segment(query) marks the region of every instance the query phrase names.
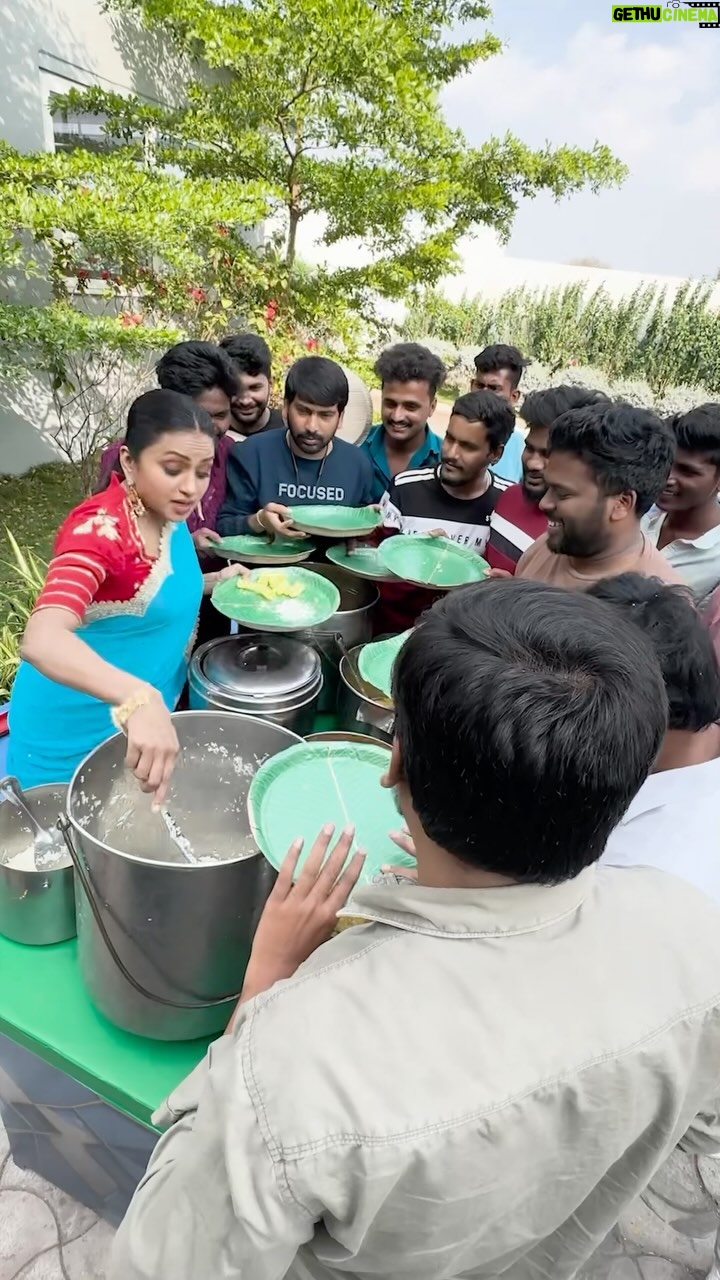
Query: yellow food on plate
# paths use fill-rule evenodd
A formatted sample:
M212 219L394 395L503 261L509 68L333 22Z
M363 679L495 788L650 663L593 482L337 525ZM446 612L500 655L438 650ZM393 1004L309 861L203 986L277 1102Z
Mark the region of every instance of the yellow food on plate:
M338 920L334 932L335 936L341 932L348 928L364 925L370 923L366 918L355 916L350 916Z
M301 595L303 588L301 583L290 581L286 574L274 570L260 571L257 575L250 577L238 577L237 582L238 589L258 595L269 602L286 598L296 598Z

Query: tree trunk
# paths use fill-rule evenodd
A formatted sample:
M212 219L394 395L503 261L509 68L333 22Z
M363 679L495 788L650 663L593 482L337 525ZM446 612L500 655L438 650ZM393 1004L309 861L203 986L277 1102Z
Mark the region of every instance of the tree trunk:
M289 214L289 224L285 260L289 269L293 267L296 255L296 244L297 234L300 218L300 213L298 209L290 205Z

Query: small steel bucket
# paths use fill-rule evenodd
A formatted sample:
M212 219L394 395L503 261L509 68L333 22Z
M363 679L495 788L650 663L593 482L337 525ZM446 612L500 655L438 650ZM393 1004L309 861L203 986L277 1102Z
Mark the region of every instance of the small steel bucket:
M0 933L13 941L27 945L48 945L68 940L76 935L74 880L72 863L50 870L27 870L7 865L11 860L24 852L33 843L33 834L22 811L9 801L0 801ZM28 789L24 794L29 807L42 827L52 828L65 808L68 788L66 784L47 784Z

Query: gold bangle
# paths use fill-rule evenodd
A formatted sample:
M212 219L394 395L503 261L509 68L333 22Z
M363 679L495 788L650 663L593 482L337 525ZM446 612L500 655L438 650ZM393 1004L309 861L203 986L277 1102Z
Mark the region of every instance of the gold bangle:
M124 731L131 716L138 710L150 702L153 692L149 689L141 689L119 706L111 709L111 720L116 729Z
M259 527L262 532L267 532L261 518L263 513L262 510L255 514L255 518Z

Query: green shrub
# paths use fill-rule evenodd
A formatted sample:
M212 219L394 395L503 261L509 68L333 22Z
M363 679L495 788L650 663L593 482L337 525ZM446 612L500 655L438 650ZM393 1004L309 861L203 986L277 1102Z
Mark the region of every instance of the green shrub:
M408 311L402 332L407 339L451 343L457 350L457 362L466 376L472 366L472 355L489 342L505 342L518 346L528 358L554 371L577 364L603 371L612 381L645 379L655 398L663 398L672 386L702 387L712 396L720 395L720 314L709 309L710 286L688 282L669 303L665 290L653 285L641 285L629 297L614 301L602 287L589 294L582 283L540 292L522 288L509 291L496 300L466 297L454 304L433 291L419 295Z

